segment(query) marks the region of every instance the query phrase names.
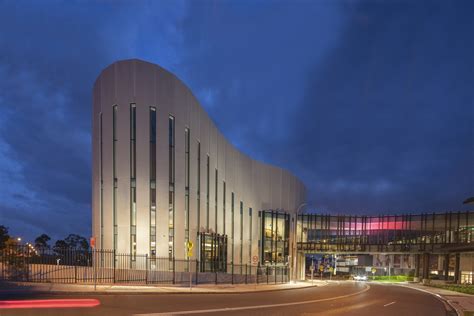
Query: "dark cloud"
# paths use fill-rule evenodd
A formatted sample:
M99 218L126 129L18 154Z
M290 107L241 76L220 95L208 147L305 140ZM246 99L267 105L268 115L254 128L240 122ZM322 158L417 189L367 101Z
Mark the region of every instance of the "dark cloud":
M170 37L174 30L172 26L179 14L180 6L172 6L171 2L161 2L158 9L150 2L138 6L126 1L65 3L54 1L35 2L31 0L26 6L24 2L1 2L0 7L0 45L2 52L0 60L0 183L2 187L0 209L0 223L9 226L12 233L30 238L45 232L58 239L72 232L90 236L91 216L90 142L92 86L95 79L103 68L116 60L134 57L147 58L140 50L146 37L155 39L150 49L167 48L175 39L165 40L164 36ZM155 52L155 57L164 56L168 65L173 65L172 49L167 49L168 53L162 54ZM141 19L130 19L130 14L135 17L140 15ZM152 31L162 35L152 36Z
M461 204L465 197L473 194L474 186L474 91L474 47L470 35L474 31L473 6L467 2L448 3L444 1L340 2L334 7L323 1L315 7L281 4L263 14L243 14L217 7L199 10L187 23L200 26L186 36L193 56L189 58L192 70L197 72L191 81L203 90L212 88L214 98L207 100L205 92L202 99L225 134L238 141L238 146L251 155L290 169L302 178L308 186L313 206L316 210L341 213L381 213L456 210L464 208Z
M306 182L314 208L331 212L402 212L459 209L461 201L474 193L474 154L473 131L474 87L473 6L468 2L427 1L393 2L275 1L270 3L250 1L135 2L129 1L97 2L5 2L0 3L0 184L0 224L7 224L14 233L32 237L45 231L57 238L70 233L90 234L90 117L92 84L102 68L116 60L134 57L157 63L174 72L190 86L223 133L242 150L253 157L290 169Z

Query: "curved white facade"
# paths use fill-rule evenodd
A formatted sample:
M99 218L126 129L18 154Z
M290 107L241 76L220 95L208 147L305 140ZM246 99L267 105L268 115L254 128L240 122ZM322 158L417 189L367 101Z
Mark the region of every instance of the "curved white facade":
M154 247L156 256L165 257L171 254L178 259L186 258L185 243L187 237L197 245L198 230L228 235L228 262L249 263L252 256L259 254L258 245L261 235L261 222L259 218L259 210L282 210L292 214L305 200L305 187L297 178L285 170L253 160L235 148L218 130L192 93L177 77L157 65L135 59L115 62L102 71L95 83L93 94L93 131L92 135L93 151L93 197L92 201L93 231L97 248L110 249L116 248L118 253L151 254ZM150 118L156 112L156 158L151 154L153 124ZM170 147L170 116L172 116L174 140ZM186 194L186 177L188 182L189 212L185 208ZM170 177L170 161L174 155L174 177ZM186 154L186 128L189 134L189 154ZM152 159L156 167L156 181L152 175ZM170 190L175 193L170 212ZM156 192L156 211L151 203ZM234 198L234 215L232 221L232 194ZM133 132L133 116L135 116L135 132ZM198 177L200 181L200 193L198 197ZM198 161L198 146L200 146L200 161ZM188 212L190 221L186 224L186 219ZM187 224L189 233L184 232ZM137 192L134 199L132 191Z

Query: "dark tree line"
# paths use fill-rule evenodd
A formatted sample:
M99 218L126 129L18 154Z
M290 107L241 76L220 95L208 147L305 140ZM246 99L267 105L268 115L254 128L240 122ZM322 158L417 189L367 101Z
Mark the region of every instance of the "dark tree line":
M76 234L69 234L66 238L57 240L52 247L50 244L51 237L46 234L42 234L34 240L34 246L39 252L43 253L49 250L52 250L57 253L62 253L65 251L89 251L90 248L88 240L86 238ZM8 227L0 225L0 250L4 249L10 245L18 245L17 241L11 238L8 231Z

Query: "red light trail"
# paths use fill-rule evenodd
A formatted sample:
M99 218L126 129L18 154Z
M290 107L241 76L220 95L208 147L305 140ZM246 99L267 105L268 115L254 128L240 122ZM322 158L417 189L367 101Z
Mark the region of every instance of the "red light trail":
M100 301L96 299L43 299L39 300L18 300L0 301L0 309L11 309L34 308L67 308L90 307L94 307L100 305Z

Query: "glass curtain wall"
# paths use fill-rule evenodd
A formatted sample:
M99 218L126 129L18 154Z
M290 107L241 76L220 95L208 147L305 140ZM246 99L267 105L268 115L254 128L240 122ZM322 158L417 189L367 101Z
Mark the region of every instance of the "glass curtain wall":
M200 249L200 272L226 272L227 266L227 238L225 235L221 235L213 233L199 233Z
M262 222L262 252L261 256L264 264L279 265L287 264L289 251L289 226L290 218L289 214L283 212L269 211L262 211L260 215Z

